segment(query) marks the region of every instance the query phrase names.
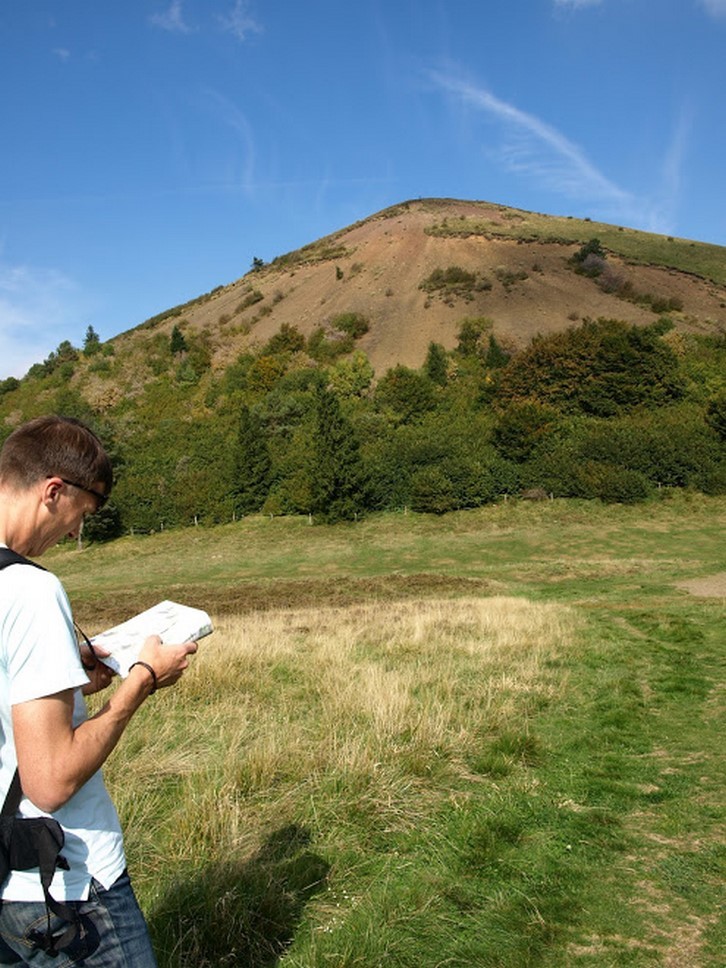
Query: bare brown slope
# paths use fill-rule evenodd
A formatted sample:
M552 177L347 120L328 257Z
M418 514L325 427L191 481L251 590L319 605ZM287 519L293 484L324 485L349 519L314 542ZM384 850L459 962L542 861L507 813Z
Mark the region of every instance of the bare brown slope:
M357 344L367 353L378 374L398 363L419 367L432 340L452 349L463 317L486 316L493 320L493 333L504 346L523 346L536 334L562 330L584 318L612 317L643 325L658 317L651 309L603 292L593 280L574 273L567 261L580 244L479 236L451 237L429 234L443 220L507 217L510 210L480 202L421 200L397 206L276 261L219 290L154 329L170 329L175 324L208 330L212 338L215 367L227 364L244 348L262 346L284 323L296 327L306 336L341 313L360 312L370 320L370 331ZM677 329L706 332L726 328L726 288L698 276L662 267L633 265L611 255L607 262L639 292L678 299L683 310L670 314ZM419 288L432 271L455 265L489 279L490 290L445 300ZM142 335L136 329L120 340Z

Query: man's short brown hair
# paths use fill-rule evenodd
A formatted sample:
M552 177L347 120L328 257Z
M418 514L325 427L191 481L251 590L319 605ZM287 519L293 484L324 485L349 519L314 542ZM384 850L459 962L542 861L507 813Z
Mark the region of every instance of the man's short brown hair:
M113 473L110 461L100 440L90 428L75 418L52 415L33 419L17 428L7 439L0 452L0 480L16 488L28 487L47 477L56 476L70 480L84 488L92 488L99 483L103 484L105 494L109 494L113 484Z

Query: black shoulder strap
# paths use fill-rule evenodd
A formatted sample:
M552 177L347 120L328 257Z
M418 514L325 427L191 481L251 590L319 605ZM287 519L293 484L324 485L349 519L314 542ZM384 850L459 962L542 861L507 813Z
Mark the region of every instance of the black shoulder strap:
M78 914L74 906L55 901L50 894L49 889L56 868L68 869L68 862L59 854L65 841L61 826L53 818L37 818L31 822L36 843L37 854L32 857L33 864L37 860L39 866L42 886L47 908L68 924L59 938L51 933L49 920L46 932L36 931L33 944L54 956L72 942L78 932ZM17 811L22 795L19 771L16 769L0 813L2 817L10 820ZM6 547L0 547L0 570L12 564L25 564L44 570L42 566ZM23 865L16 869L29 869Z
M13 779L7 793L1 812L3 816L13 816L16 812L18 808L22 794L19 777L19 773L16 769ZM5 547L0 547L0 570L12 564L25 564L40 568L43 567L9 548Z
M40 569L45 570L42 566L7 547L0 547L0 570L12 564L26 564Z
M18 771L16 770L1 811L3 816L13 816L18 808L22 794ZM0 547L0 570L13 564L25 564L45 570L41 566L20 554L7 547Z

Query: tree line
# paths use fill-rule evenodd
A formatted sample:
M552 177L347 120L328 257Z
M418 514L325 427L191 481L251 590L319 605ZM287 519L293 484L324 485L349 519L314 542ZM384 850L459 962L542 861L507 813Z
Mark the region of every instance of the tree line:
M88 525L87 536L100 539L126 532L229 521L252 513L310 515L314 521L353 520L369 512L404 508L436 514L473 507L536 489L541 494L619 502L641 501L664 487L726 492L726 337L682 335L665 319L644 327L613 319L587 320L562 332L538 337L517 353L499 344L486 317L462 319L453 350L432 342L420 369L397 365L376 380L370 362L354 343L368 329L365 319L350 317L341 353L324 333L307 339L288 325L256 352L243 352L225 371L192 380L183 380L178 369L159 374L141 398L100 415L94 414L77 389L58 390L58 410L87 419L111 445L118 480L109 507ZM176 332L174 354L184 353Z
M433 342L420 369L396 365L376 381L368 359L358 350L324 364L310 358L303 339L289 326L258 353L245 353L205 388L204 405L191 418L172 413L152 426L128 422L126 434L118 435L119 479L114 500L118 529L149 530L198 522L218 522L253 513L311 515L318 521L352 520L370 511L404 508L435 513L474 507L535 488L555 497L576 497L623 503L644 500L662 487L693 488L710 494L726 491L726 392L723 381L726 340L722 337L680 337L666 319L645 327L610 319L587 320L560 333L538 337L521 352L509 353L496 342L489 319L463 319L453 351Z

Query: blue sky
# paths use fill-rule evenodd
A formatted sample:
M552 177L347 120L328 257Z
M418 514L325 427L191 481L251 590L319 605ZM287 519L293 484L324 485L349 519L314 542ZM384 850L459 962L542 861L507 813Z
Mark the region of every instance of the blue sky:
M284 0L1 0L0 19L0 377L20 376L67 338L79 346L89 323L105 340L164 310L244 275L255 256L267 261L401 200L430 196L480 199L550 214L579 216L726 245L726 108L726 0Z

